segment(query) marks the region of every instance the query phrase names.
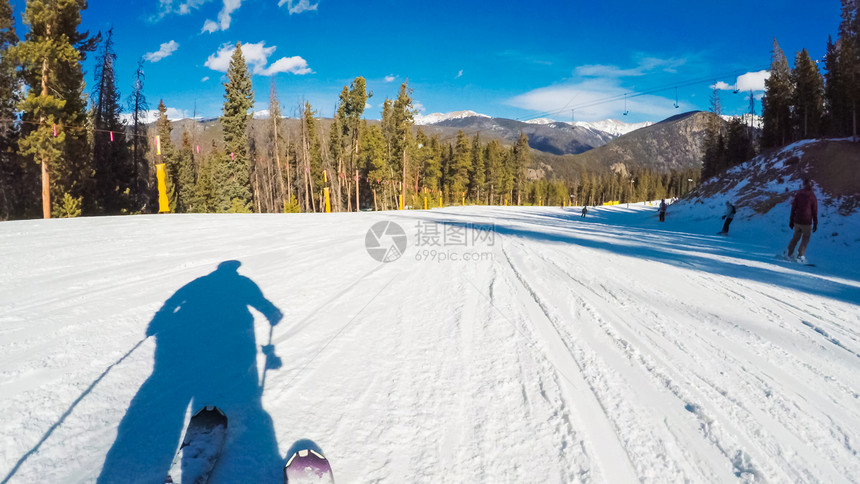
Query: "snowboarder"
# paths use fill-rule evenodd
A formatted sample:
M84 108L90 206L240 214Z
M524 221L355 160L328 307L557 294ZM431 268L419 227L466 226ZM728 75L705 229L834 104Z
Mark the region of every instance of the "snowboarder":
M587 214L588 211L586 206L583 206L581 213L581 218L585 218Z
M736 207L730 202L726 200L726 213L722 217L723 220L725 220L722 231L717 234L724 235L728 235L730 225L736 212Z
M817 199L812 188L812 181L807 178L803 180L803 188L797 192L792 202L790 215L789 226L794 232L785 254L786 259L792 260L795 248L799 240L800 243L797 253L796 261L802 263L806 263L805 252L812 233L817 231L818 218L817 217Z
M660 222L664 222L667 208L667 205L664 199L661 199L661 202L659 208L659 220Z

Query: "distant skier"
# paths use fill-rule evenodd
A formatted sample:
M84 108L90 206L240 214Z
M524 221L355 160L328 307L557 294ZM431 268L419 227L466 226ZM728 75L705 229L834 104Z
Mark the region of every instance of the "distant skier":
M664 199L661 199L661 202L659 208L659 220L660 222L664 222L667 208L667 205Z
M730 202L726 200L726 213L721 217L725 221L721 232L717 234L724 235L728 235L729 231L729 227L736 213L736 207Z
M587 214L588 211L586 206L583 206L581 213L581 218L585 218Z
M796 246L799 240L800 242L798 249L796 261L802 263L806 263L805 252L812 233L817 231L817 225L818 221L817 212L817 199L812 188L812 181L807 178L803 180L803 188L797 192L792 202L790 216L789 227L795 231L785 254L786 259L791 260Z

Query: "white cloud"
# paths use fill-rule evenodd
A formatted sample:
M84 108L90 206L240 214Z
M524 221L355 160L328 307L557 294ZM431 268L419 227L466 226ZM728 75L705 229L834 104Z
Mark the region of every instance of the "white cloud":
M174 0L159 0L158 12L149 19L156 22L171 14L186 15L212 0L186 0L175 5Z
M232 13L240 8L243 0L223 0L223 6L218 15L218 21L217 23L211 20L206 20L202 29L203 32L213 33L220 30L225 31L229 29L232 21Z
M310 0L280 0L277 6L282 6L287 3L288 10L290 14L298 14L307 11L316 11L318 7L319 2L312 4L311 5Z
M461 68L455 78L459 78L462 77L463 73L463 71Z
M276 46L266 47L264 41L254 44L242 44L242 53L253 75L271 76L278 73L290 73L298 75L308 74L314 72L307 66L307 61L298 56L280 58L267 67L269 59L277 48ZM219 72L227 72L232 57L235 51L235 45L227 43L221 46L215 54L210 55L205 63L206 67Z
M617 78L642 76L655 71L661 70L668 73L675 73L677 68L687 63L686 59L671 58L667 59L663 59L652 57L641 57L635 67L625 69L614 65L608 65L598 64L581 66L576 68L574 74L585 77Z
M210 80L210 77L209 76L206 76L201 79L201 82L208 82L206 81Z
M580 66L575 69L575 73L580 76L589 77L608 77L612 78L638 76L645 75L638 68L630 69L622 69L617 66L611 65L604 65L598 64L596 65L588 65Z
M422 113L426 111L426 110L425 106L421 103L417 101L413 102L413 107L417 112Z
M212 33L217 32L219 29L219 25L215 22L211 20L206 20L202 29L201 32Z
M307 65L307 61L298 56L288 57L279 59L266 68L257 70L254 74L258 74L266 76L271 76L278 73L290 73L298 75L303 75L311 73L313 72Z
M159 51L147 53L144 56L144 60L155 63L173 54L178 48L179 44L173 40L166 43L161 43Z
M384 79L386 83L394 82L393 81L397 78L393 75L388 75L387 77L386 75Z
M737 88L741 91L765 91L765 80L770 77L770 71L764 70L756 72L750 72L742 75L737 78Z
M765 80L770 77L770 71L766 70L755 72L749 72L737 77L735 84L731 85L725 82L720 81L709 87L723 90L734 90L746 92L750 91L761 92L765 91Z
M371 104L366 102L365 105L365 110L371 109L373 106Z
M631 91L622 87L616 80L598 79L588 79L578 83L552 86L536 89L510 99L506 103L510 105L540 113L569 116L574 108L576 119L592 121L619 117L624 109L624 94ZM674 99L653 95L643 95L627 98L627 108L630 113L655 119L663 119L676 114L690 110L691 106L681 101L679 109L674 107ZM607 97L618 99L606 102Z

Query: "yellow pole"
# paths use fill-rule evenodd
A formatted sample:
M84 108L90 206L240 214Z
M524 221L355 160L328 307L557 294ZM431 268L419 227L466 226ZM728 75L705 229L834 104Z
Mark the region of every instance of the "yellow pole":
M161 163L156 165L157 171L158 198L159 208L159 213L169 213L170 211L168 198L166 192L165 169L165 165Z
M428 197L425 196L424 199L424 209L427 210L428 210Z
M463 196L462 199L462 206L465 206L465 196Z
M324 194L325 212L327 213L331 213L330 194L329 188L325 186L324 190ZM327 177L327 170L324 170L324 181L327 185L328 182Z

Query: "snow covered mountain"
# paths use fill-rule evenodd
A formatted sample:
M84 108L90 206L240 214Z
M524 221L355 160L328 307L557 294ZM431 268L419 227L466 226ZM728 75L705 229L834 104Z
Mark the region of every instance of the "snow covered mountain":
M548 125L553 124L558 122L554 120L549 118L535 118L537 119L526 120L525 122L529 124L544 125Z
M621 136L642 128L650 126L654 124L653 122L629 123L614 119L608 119L604 120L591 122L575 122L574 125L587 127L608 133L614 136Z
M629 133L638 129L652 125L652 122L632 123L628 123L615 119L611 119L589 122L583 121L571 122L560 122L547 118L539 118L525 121L525 123L543 125L564 124L591 129L604 132L616 137Z
M414 120L415 124L420 126L437 124L446 121L447 121L472 117L485 118L492 118L489 116L468 110L463 111L458 111L447 113L434 113L426 115L415 115Z
M623 135L644 127L652 125L652 122L635 123L628 123L614 119L609 119L591 122L578 121L573 123L557 121L549 118L538 118L522 121L526 124L552 126L563 128L567 125L570 126L581 127L603 132L615 137ZM458 111L449 113L435 113L425 116L421 115L415 116L415 125L436 125L447 121L463 119L471 117L475 117L495 119L489 116L477 113L473 111Z

